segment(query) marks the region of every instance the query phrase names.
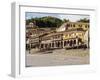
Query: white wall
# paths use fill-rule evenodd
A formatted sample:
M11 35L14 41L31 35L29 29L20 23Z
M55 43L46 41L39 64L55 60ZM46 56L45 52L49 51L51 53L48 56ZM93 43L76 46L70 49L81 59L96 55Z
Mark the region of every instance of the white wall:
M1 0L0 3L0 11L1 9L0 16L0 37L1 35L0 40L0 55L1 53L0 58L0 80L13 80L13 78L9 76L10 74L10 72L11 68L10 70L11 61L10 63L11 59L11 2L16 1L24 1L26 0ZM96 37L98 43L99 44L100 42L99 43L98 41L100 41L100 37L98 34L100 34L100 30L99 32L100 26L97 26L99 25L100 25L99 21L100 19L100 14L99 16L100 10L100 0L27 0L27 1L31 1L35 3L33 5L38 3L39 4L44 4L42 3L48 4L59 5L61 4L66 5L70 5L83 6L81 5L85 6L90 7L88 6L93 6L97 8L98 9L97 14L98 18L97 16L98 23L96 27L95 25L94 30L97 30L97 33L98 37ZM20 78L23 80L33 80L31 79L36 80L52 80L50 79L55 80L96 80L100 79L99 74L100 74L100 70L98 68L99 72L95 73L86 74L82 73L79 74L75 73L67 75L66 74L61 76L50 76L36 77L24 78ZM100 62L98 62L98 67L100 67ZM99 56L97 57L98 61L100 61ZM98 49L98 53L100 53L99 51L99 47L97 47Z

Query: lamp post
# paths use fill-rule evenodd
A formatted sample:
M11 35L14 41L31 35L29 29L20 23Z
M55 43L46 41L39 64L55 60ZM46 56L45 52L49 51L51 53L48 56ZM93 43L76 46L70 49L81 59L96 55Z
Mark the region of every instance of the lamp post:
M29 36L29 54L31 54L31 50L30 52L31 48L31 40Z
M30 55L31 45L30 41L31 43L30 38L28 38L27 42L26 42L28 46L29 53Z

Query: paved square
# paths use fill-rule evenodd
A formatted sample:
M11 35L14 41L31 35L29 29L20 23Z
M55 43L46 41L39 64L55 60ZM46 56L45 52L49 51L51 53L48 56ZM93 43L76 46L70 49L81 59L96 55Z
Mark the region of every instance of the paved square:
M26 67L33 67L48 66L57 66L60 65L58 66L63 65L76 65L85 64L89 64L89 58L90 60L89 55L89 49L84 49L86 50L82 49L72 49L68 50L62 49L55 49L57 50L53 50L49 52L48 51L44 52L35 52L35 50L32 50L30 55L27 50L26 53Z

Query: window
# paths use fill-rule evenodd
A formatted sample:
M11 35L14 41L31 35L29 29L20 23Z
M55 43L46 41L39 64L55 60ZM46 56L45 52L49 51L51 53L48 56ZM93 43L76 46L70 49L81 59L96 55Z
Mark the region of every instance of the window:
M70 24L67 24L67 27L70 27Z
M74 40L74 44L76 44L76 40Z
M66 41L64 41L64 46L66 46Z
M52 47L54 47L54 43L52 43Z
M75 24L73 24L73 27L75 27Z
M87 28L87 25L85 25L85 28Z
M41 48L43 48L43 46L45 45L41 44Z

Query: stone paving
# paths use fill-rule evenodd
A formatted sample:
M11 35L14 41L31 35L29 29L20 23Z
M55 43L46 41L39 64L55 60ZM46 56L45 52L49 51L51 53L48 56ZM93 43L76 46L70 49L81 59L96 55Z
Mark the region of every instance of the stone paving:
M82 49L72 49L68 50L62 49L58 49L56 50L41 52L37 52L37 50L31 50L31 54L28 53L28 51L26 51L26 66L29 67L34 67L49 66L54 66L69 65L78 65L83 64L81 65L85 64L89 64L89 58L90 60L89 55L89 49L84 49L86 50Z

